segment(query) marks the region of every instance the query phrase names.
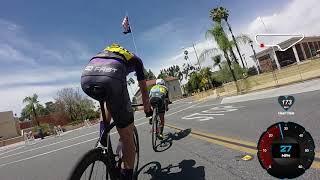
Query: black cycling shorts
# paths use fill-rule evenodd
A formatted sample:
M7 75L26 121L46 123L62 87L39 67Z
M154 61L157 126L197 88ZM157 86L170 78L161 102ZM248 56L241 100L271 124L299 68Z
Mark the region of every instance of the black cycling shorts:
M129 95L128 93L126 80L127 70L126 65L117 60L109 59L102 59L98 58L90 61L90 63L86 66L84 71L81 77L81 86L84 92L89 96L99 101L107 101L107 106L115 123L117 128L124 128L134 122L134 116ZM95 86L102 87L103 92L98 95L97 92L93 92L91 88L91 87Z
M165 109L166 104L165 99L165 95L158 95L155 93L150 93L150 103L153 107L157 107L158 109L158 113L165 113L166 107Z

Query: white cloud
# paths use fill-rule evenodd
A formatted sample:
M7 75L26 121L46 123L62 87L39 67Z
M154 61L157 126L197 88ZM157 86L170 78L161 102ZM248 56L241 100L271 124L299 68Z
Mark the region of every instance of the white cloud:
M198 56L206 49L215 48L217 47L215 42L209 40L207 40L195 43L194 44L194 48L192 44L193 43L187 44L190 45L186 47L182 47L176 51L180 52L176 54L168 57L159 59L159 61L162 60L163 62L160 66L156 66L158 67L151 70L153 70L155 74L159 74L161 69L167 68L173 65L177 65L181 66L185 63L187 63L185 59L184 58L184 51L187 50L189 59L188 62L194 65L197 64L197 59L195 51L196 50ZM207 66L210 65L210 61L208 58L205 62L201 62L202 67L203 66ZM166 59L164 62L163 59Z
M4 78L0 81L0 89L7 86L14 85L25 85L35 83L40 83L38 84L45 83L52 83L60 81L67 81L71 79L79 79L80 83L81 69L76 69L70 70L66 69L46 68L45 69L41 69L25 71L19 71L19 72L15 74L11 74L11 75Z
M290 2L283 9L270 15L261 15L260 17L256 17L248 26L247 31L253 38L256 33L282 33L299 34L303 33L307 36L320 35L320 25L318 22L320 18L320 12L319 14L320 5L318 0L307 0L303 1L299 0L288 1ZM263 23L265 24L266 28L264 27Z
M49 85L35 86L26 86L22 87L10 88L4 90L0 90L0 95L1 99L0 104L0 111L12 111L18 115L20 115L20 113L24 105L22 101L26 96L30 96L34 94L34 93L38 94L40 103L45 103L45 102L53 100L57 91L63 88L71 87L76 88L74 87L79 87L79 83L73 83L69 84L65 84L57 86L58 85L47 86Z
M149 29L142 33L141 38L144 40L150 41L154 40L158 40L162 38L167 36L169 32L171 35L172 33L177 32L179 24L180 19L176 18L176 19L171 20L162 24L155 26Z
M0 44L0 61L5 62L16 62L29 63L33 65L35 65L36 64L33 58L29 57L13 47L11 45L7 44Z
M86 46L74 40L65 40L56 47L54 48L49 48L48 44L44 44L30 39L23 31L22 27L6 20L0 19L0 95L1 99L0 104L0 111L12 110L19 115L23 106L22 101L24 97L29 96L35 93L39 94L39 99L41 103L52 100L57 90L67 87L71 87L80 86L80 78L83 65L88 61L91 54Z

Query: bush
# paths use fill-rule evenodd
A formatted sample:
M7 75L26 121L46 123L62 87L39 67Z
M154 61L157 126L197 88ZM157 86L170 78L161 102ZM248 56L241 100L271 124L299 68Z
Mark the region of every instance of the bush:
M215 78L218 82L227 83L233 81L233 78L229 68L227 62L223 62L225 63L222 63L221 70L216 73ZM247 73L245 69L240 66L240 65L236 63L232 63L232 65L231 66L235 74L235 76L237 80L242 79L245 77L246 77Z
M223 83L214 79L215 78L212 78L212 82L211 80L213 87L218 87L222 86Z
M41 127L42 132L44 137L47 136L51 135L53 132L53 130L49 124L40 124L40 126L37 126L33 127L33 129L32 130L35 138L40 138L39 131Z
M76 120L78 121L74 121L68 124L69 125L75 126L76 125L80 124L84 122L84 120Z

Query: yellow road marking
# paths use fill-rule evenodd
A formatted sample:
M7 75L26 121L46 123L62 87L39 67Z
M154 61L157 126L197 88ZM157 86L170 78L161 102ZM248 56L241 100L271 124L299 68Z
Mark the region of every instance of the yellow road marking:
M215 135L216 134L203 133L198 131L192 130L193 133L198 134L204 136L211 137L217 139L219 139L235 143L243 144L249 146L251 146L255 148L257 145L257 144L253 142L245 141L237 139L227 137L223 136ZM166 126L176 129L181 130L183 129L172 125L166 124Z
M250 154L255 155L257 154L256 143L252 142L235 139L234 139L227 137L215 135L207 133L204 133L192 130L191 132L191 136L195 138L203 140L208 142L226 147L230 149L231 149L243 152ZM312 165L311 168L320 169L320 162L315 160ZM171 125L167 124L165 125L169 127L178 130L185 130L182 128ZM319 152L316 152L314 156L319 158L320 154ZM241 146L242 145L252 146L252 148L245 147ZM240 145L233 144L232 143L242 144ZM224 141L229 141L227 142L222 142ZM213 138L215 139L210 139Z

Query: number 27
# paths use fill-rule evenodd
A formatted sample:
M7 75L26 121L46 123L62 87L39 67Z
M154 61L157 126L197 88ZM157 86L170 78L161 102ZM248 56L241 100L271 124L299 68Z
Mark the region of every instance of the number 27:
M292 147L291 145L281 145L280 148L280 152L282 153L286 153L290 152L290 151Z

